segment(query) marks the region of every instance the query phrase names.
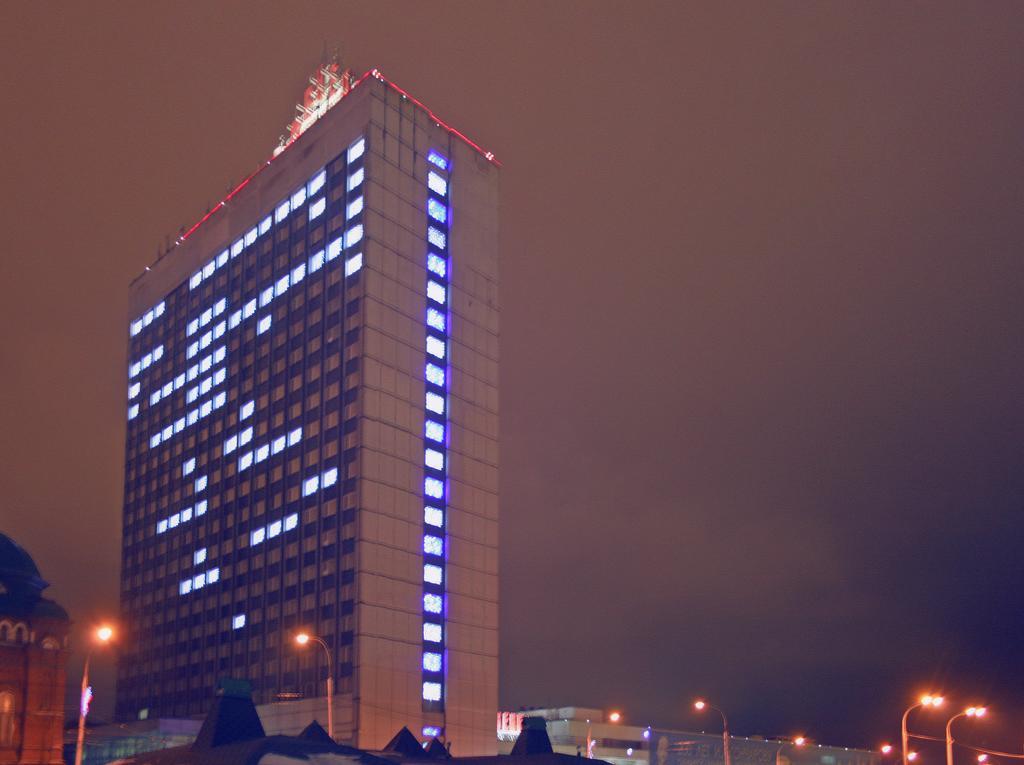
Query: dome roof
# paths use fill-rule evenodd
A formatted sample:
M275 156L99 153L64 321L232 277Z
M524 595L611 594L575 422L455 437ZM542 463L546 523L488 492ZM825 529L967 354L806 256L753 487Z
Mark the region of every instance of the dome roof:
M19 583L31 584L41 589L46 586L34 561L26 551L9 537L0 532L0 581L8 584Z

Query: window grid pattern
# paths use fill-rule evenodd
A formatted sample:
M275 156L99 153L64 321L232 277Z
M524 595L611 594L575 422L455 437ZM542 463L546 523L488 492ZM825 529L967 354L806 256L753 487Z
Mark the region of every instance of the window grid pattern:
M424 317L425 339L425 386L423 454L424 475L423 490L423 579L422 602L423 627L422 668L422 702L424 711L443 711L445 698L446 646L447 471L449 422L447 393L451 367L448 363L450 323L448 279L450 270L448 245L450 220L448 159L436 151L430 151L427 158L426 203L426 313Z
M339 692L352 678L356 472L345 438L357 430L362 209L349 213L352 202L362 197L364 139L359 139L210 261L129 326L129 422L127 431L122 566L122 617L132 632L119 662L117 715L130 718L146 707L154 715L180 716L204 713L216 678L230 673L251 678L258 702L270 702L281 689L315 693L326 677L326 664L292 652L287 637L300 625L325 638L334 650ZM252 452L252 466L239 470L240 456ZM264 538L254 549L250 534L261 529ZM318 212L310 217L309 204L318 204Z

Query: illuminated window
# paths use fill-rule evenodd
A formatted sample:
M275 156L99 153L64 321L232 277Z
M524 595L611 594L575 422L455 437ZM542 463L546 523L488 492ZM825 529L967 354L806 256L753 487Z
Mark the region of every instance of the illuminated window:
M298 428L291 431L288 435L288 446L293 446L301 440L302 434L302 428Z
M143 329L143 324L141 320L137 320L132 322L130 326L130 332L131 336L137 335Z
M195 515L200 516L204 515L207 509L207 500L202 500L195 505Z
M230 329L234 329L241 323L242 317L242 310L237 310L230 316L228 324Z
M274 289L274 297L278 297L288 290L289 284L289 276L285 275L276 282Z
M291 282L293 285L298 283L304 278L306 271L306 267L305 262L293 269L291 276Z
M442 250L446 247L446 234L441 230L430 225L427 232L427 238L430 244Z
M427 161L444 171L448 171L448 160L441 154L433 150L428 153Z
M270 454L270 446L265 444L257 448L255 454L255 461L260 462L264 461Z
M444 332L446 328L446 318L444 313L434 308L431 307L427 309L427 325L441 332Z
M260 222L259 227L259 234L262 235L266 233L270 230L272 224L272 220L271 216L268 216Z
M326 259L330 261L338 257L342 251L343 241L341 237L339 237L328 244Z
M272 321L272 315L267 315L260 319L257 326L257 334L261 334L265 332L270 329Z
M238 439L237 434L225 440L222 451L222 454L225 455L229 454L234 451L237 447L238 443Z
M439 443L444 441L444 425L434 421L427 420L425 424L425 436L429 439Z
M167 531L168 525L168 521L165 519L158 521L157 528L157 533L161 534Z
M435 449L426 449L425 451L424 462L427 467L438 470L444 470L444 455L442 452Z
M434 192L441 196L445 196L447 193L447 180L437 173L433 171L428 171L427 183L428 187Z
M181 519L180 513L175 513L169 517L168 522L168 526L171 528L175 528L181 523Z
M447 264L443 257L433 253L427 255L427 266L429 271L441 277L445 277L447 272Z
M425 726L421 729L423 737L429 738L433 738L441 736L441 728L436 726Z
M318 490L319 486L319 476L314 476L305 480L303 486L303 496L309 496Z
M257 308L257 299L253 298L244 305L243 310L243 318L246 319L251 317L255 312Z
M285 448L287 439L286 440L286 436L282 435L274 439L271 445L271 450L273 454L277 454Z
M250 544L253 546L257 545L263 542L266 537L266 532L265 528L259 528L252 531L250 537Z
M193 589L200 589L205 586L206 582L206 574L202 573L197 575L193 579Z
M189 322L186 328L186 335L190 336L195 333L198 329L200 325L200 319L194 319Z
M196 465L196 458L191 458L185 462L182 468L182 475L184 476L188 475L193 472Z
M194 566L202 563L206 561L207 555L207 548L204 547L194 553Z
M361 196L348 204L346 211L346 219L351 219L363 211L363 197Z
M181 581L179 588L179 594L184 595L190 593L192 590L192 579Z
M252 465L253 461L253 452L248 452L239 459L238 468L240 470L244 470L248 468Z
M309 270L311 273L317 271L324 266L325 254L324 250L320 250L311 257L309 263Z
M426 349L429 354L435 357L444 359L445 354L445 342L442 340L436 337L428 335L426 339Z
M441 654L432 652L425 652L423 655L423 669L432 672L440 672L442 667L442 658Z
M444 496L444 484L435 478L423 478L423 493L435 499L439 499Z
M444 515L442 510L438 508L430 506L424 506L424 522L428 525L436 527L442 527L444 522Z
M327 488L334 485L337 481L338 475L338 468L332 468L324 473L322 477L322 487Z
M249 401L241 407L239 417L241 419L245 419L253 414L255 402L253 401Z
M424 700L429 701L439 701L441 698L441 684L434 682L424 682L422 694Z
M180 513L180 522L183 523L187 522L191 520L193 516L193 507L183 509Z
M267 528L267 538L274 538L279 535L283 529L283 525L281 521L273 521Z
M443 539L433 535L425 535L423 541L423 549L425 553L438 556L443 555Z
M274 297L274 287L268 287L262 291L259 299L259 303L260 307L264 307L272 301Z
M437 414L444 414L445 406L445 401L443 397L437 394L427 391L425 399L425 403L426 409Z
M427 297L432 301L444 305L446 301L446 291L445 287L438 283L433 281L428 281L427 288Z
M242 251L244 247L244 239L240 239L233 243L231 250L231 257L237 257ZM222 265L224 264L218 261L218 266ZM224 253L225 259L226 261L226 253Z
M350 247L357 243L362 239L363 233L363 225L357 224L345 232L345 247Z
M429 217L441 223L447 223L447 207L443 204L432 198L428 200L428 213Z
M195 484L195 492L197 493L203 491L207 486L208 481L205 475L196 479Z
M135 404L129 407L128 414L128 420L132 420L138 415L139 411L139 404Z
M232 629L236 630L240 629L244 627L246 623L246 618L245 614L238 614L233 617L232 622Z
M286 200L280 204L275 211L275 223L279 223L286 218L290 211L290 205L289 200Z
M360 270L363 264L363 257L361 252L346 260L345 265L345 275L346 277L350 276L359 270Z
M201 282L203 277L201 272L197 272L190 277L189 285L190 289L194 289L199 286Z
M207 583L211 584L219 581L219 567L211 569L207 572Z
M349 147L347 154L347 162L352 163L363 155L365 150L365 138L361 138Z
M442 567L432 564L425 564L423 568L423 575L424 581L431 584L440 585L443 583L443 571Z
M347 186L347 191L351 192L363 183L364 177L364 172L362 168L349 175Z
M257 227L254 227L245 234L244 241L246 247L251 246L256 240L258 235L258 231Z
M249 443L252 439L254 428L251 426L243 430L239 435L239 445L243 446Z
M204 279L210 277L213 273L216 267L215 262L211 261L204 266L202 270L203 277Z
M433 384L442 387L445 385L445 372L443 368L432 363L427 363L425 370L425 376L428 381Z
M426 612L438 614L442 612L443 606L443 601L441 596L432 593L428 593L423 595L423 607Z
M433 623L424 623L423 628L423 639L428 642L441 642L442 638L442 625Z
M285 531L290 531L297 527L298 523L298 513L293 513L286 517L284 521L284 527Z
M294 192L291 198L291 209L295 210L305 202L306 196L306 187L304 185Z
M131 399L138 395L141 389L141 383L137 382L132 384L129 388L129 399Z
M309 182L308 187L308 192L309 196L313 196L325 185L326 179L326 170L322 170L314 175Z

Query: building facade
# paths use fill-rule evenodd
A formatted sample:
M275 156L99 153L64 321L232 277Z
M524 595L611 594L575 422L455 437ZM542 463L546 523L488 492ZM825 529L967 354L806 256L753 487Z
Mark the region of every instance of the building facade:
M53 601L43 597L42 592L48 586L29 554L6 535L0 534L0 765L56 765L62 762L62 742L68 637L70 622L65 610Z
M721 765L725 760L722 734L718 733L673 730L634 725L620 720L613 722L600 708L563 707L499 713L497 730L500 752L510 751L517 736L524 716L536 716L545 720L554 751L569 754L578 752L584 757L588 756L618 765ZM730 759L733 765L880 765L881 758L878 752L849 747L821 745L813 741L798 747L791 740L756 737L734 736L730 737Z
M499 170L496 161L375 70L356 79L334 66L319 70L293 129L278 151L131 285L121 603L126 630L118 672L117 717L201 715L210 703L208 690L224 675L249 679L268 730L296 731L323 714L328 658L314 641L301 649L294 634L305 630L325 642L334 676L335 737L363 748L380 748L401 726L445 737L459 754L493 753L497 699L498 325L497 199Z

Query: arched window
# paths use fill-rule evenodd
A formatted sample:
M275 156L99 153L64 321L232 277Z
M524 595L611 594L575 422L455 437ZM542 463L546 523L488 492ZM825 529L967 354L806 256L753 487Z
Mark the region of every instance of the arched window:
M0 748L12 748L15 744L16 718L15 695L9 691L0 691Z
M0 643L10 642L10 625L6 623L0 623Z
M58 650L60 646L58 641L54 638L50 636L46 636L42 641L42 648L46 650Z
M27 628L22 624L20 624L15 627L14 636L14 642L21 644L27 642Z

